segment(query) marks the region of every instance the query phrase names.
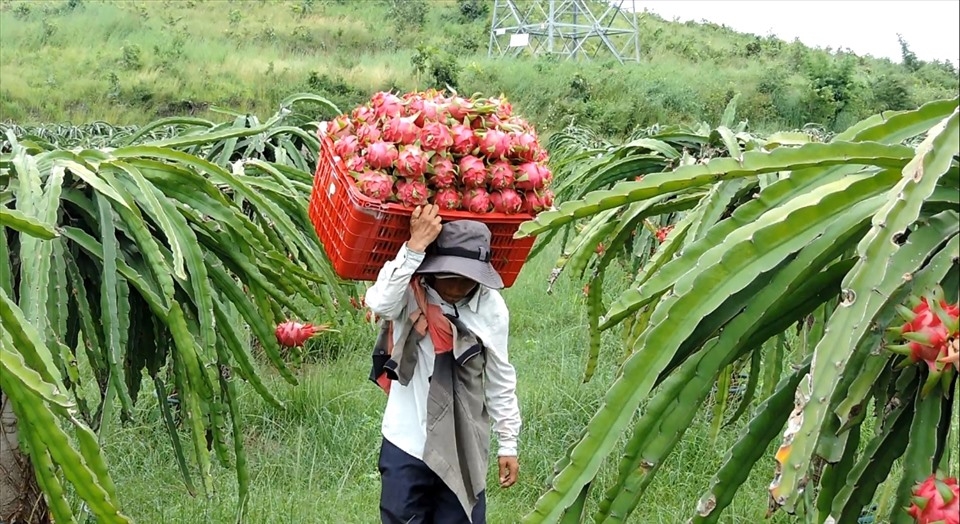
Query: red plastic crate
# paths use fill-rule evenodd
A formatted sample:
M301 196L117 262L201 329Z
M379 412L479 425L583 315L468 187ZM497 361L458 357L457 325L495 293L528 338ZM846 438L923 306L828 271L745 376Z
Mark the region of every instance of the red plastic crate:
M409 223L412 209L393 203L381 203L364 195L357 189L342 160L333 153L332 141L327 136L320 136L320 150L309 207L309 215L318 236L337 275L346 280L374 281L385 262L395 258L400 247L409 237ZM485 223L491 231L492 264L499 273L506 287L513 285L533 246L535 238L513 239L520 224L534 217L527 214L510 215L499 213L476 214L463 211L441 211L443 222L460 219L473 219Z

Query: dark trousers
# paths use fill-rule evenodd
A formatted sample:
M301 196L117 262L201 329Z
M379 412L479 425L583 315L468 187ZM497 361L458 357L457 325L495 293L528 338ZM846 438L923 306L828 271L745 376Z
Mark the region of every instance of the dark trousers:
M469 522L461 505L455 495L435 473L427 467L425 463L403 451L383 438L378 467L381 477L381 487L380 510L382 524L464 524ZM485 493L481 493L472 513L472 524L485 524Z

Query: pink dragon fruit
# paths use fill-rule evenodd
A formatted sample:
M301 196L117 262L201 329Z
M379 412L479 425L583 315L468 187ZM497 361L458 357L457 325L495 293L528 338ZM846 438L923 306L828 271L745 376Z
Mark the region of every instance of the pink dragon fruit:
M940 475L932 474L914 488L912 502L907 511L917 524L960 524L960 487L956 477L943 479Z
M447 187L438 190L434 196L433 203L437 205L442 209L447 210L457 210L461 206L463 197L457 190L451 187Z
M426 205L429 201L430 193L425 183L422 179L402 179L397 181L397 188L396 197L402 205L409 207L415 207L419 205Z
M418 145L409 144L403 146L399 154L397 161L397 170L400 175L409 178L422 178L426 172L428 159Z
M437 188L442 188L453 187L456 182L456 167L451 159L437 154L431 161L429 169L433 172L430 178L430 184Z
M472 213L480 214L489 212L491 206L490 195L484 188L474 188L468 190L463 194L462 207Z
M904 344L887 346L891 351L908 357L903 365L924 362L929 372L927 379L922 391L926 395L937 384L944 373L951 373L956 369L951 369L948 363L953 363L956 368L956 350L951 343L960 336L960 304L949 304L942 297L942 289L936 288L930 297L911 297L910 302L912 309L902 306L898 307L898 311L905 323L901 326L889 328L888 332L907 340ZM936 303L939 307L931 308L930 302Z
M491 159L501 159L505 158L512 148L512 143L509 135L497 129L490 129L484 132L478 132L480 135L480 152Z
M537 190L542 189L548 186L552 180L552 174L548 169L539 163L535 162L525 162L520 165L517 170L516 185L517 189L524 190Z
M469 188L478 188L486 185L487 175L486 168L483 161L479 158L471 155L460 157L459 164L459 170L463 185Z
M544 210L548 209L552 206L553 196L552 192L549 190L544 190L541 192L530 190L523 193L524 209L526 213L534 215Z
M473 154L478 146L478 141L473 129L466 125L458 124L451 127L452 141L451 149L455 154L462 155L466 155Z
M512 156L525 161L536 161L540 149L535 135L527 131L511 134L512 143L511 152Z
M342 114L333 119L328 126L326 131L334 140L348 136L353 132L354 126L349 116L350 115Z
M355 123L373 123L376 119L376 115L373 110L369 105L362 105L355 108L351 113L351 117Z
M523 209L523 201L519 194L513 189L506 188L490 193L490 200L493 206L493 211L496 212L510 214L517 214Z
M394 117L389 120L383 128L383 139L399 144L413 144L420 136L420 129L415 123L416 115L405 117Z
M366 151L366 161L369 166L375 169L386 169L392 166L398 160L398 151L393 143L382 141L378 141L369 145Z
M445 151L453 145L453 137L451 133L451 129L446 125L440 122L429 122L424 125L421 134L421 142L424 149L428 151L436 151L438 152Z
M392 191L394 183L392 178L385 174L374 171L366 171L360 175L358 182L358 186L362 194L366 196L382 202L388 200L392 195Z
M474 110L474 104L462 97L455 96L452 97L447 105L447 110L451 118L459 122L462 122L471 118L475 115Z
M335 155L345 158L349 157L355 154L359 146L359 142L356 136L350 135L337 139L333 144Z
M381 132L379 128L371 124L362 124L357 129L356 136L361 146L366 146L381 139Z
M492 188L496 189L513 188L515 181L515 176L513 167L509 162L501 160L493 163L490 167L490 184Z
M354 155L349 157L344 160L345 165L348 171L359 173L365 170L366 165L364 157L358 155Z
M374 94L371 100L372 109L376 118L380 120L385 120L389 118L400 116L403 108L402 100L397 96L391 93L382 91Z
M328 329L328 325L316 325L287 320L277 325L275 332L277 343L284 347L302 347L306 341L323 332Z

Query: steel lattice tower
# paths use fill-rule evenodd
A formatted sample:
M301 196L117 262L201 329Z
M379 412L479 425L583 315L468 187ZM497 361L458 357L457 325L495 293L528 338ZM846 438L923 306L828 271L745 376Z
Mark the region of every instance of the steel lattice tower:
M602 52L608 52L621 64L628 61L639 62L639 32L634 0L495 0L488 49L488 57L518 56L526 51L534 55L545 54L559 55L568 59L594 59ZM604 11L598 18L593 11ZM624 10L625 4L630 10Z

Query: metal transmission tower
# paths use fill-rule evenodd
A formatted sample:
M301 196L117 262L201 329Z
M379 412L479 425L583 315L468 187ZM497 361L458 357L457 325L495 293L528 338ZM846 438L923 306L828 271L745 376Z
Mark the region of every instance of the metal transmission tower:
M562 56L566 58L595 58L603 51L608 51L621 65L626 61L639 62L639 32L634 0L495 0L488 50L488 57L518 56L526 51L535 55L544 53ZM599 17L594 15L594 10L603 12ZM624 9L625 3L630 9Z

